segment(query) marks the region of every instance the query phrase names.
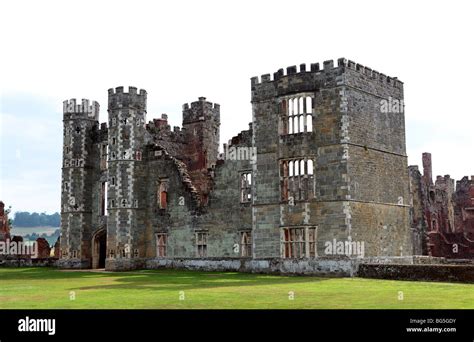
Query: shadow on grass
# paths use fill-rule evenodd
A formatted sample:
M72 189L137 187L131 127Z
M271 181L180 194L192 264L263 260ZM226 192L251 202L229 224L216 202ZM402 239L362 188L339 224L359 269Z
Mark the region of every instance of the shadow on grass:
M284 276L230 272L209 272L186 270L175 270L169 269L122 272L109 272L67 271L50 268L19 268L13 269L5 268L0 270L0 280L51 280L64 281L91 280L95 278L109 278L114 284L94 285L71 288L71 290L142 290L171 291L201 289L221 287L259 286L318 282L331 279L327 278Z

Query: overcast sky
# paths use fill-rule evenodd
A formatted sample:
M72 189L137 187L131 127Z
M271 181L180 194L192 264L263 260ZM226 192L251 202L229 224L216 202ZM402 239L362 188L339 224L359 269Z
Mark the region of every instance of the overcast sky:
M200 95L221 105L221 144L246 128L251 120L250 77L273 72L280 68L344 57L405 82L406 123L409 164L421 164L421 152L428 151L433 154L434 174L449 174L457 179L474 173L474 114L473 105L474 53L472 37L474 26L472 1L294 1L144 1L20 1L1 1L0 8L0 30L2 37L0 60L1 101L0 106L0 198L17 211L60 211L60 176L62 145L62 101L71 98L88 98L101 103L101 122L106 120L107 88L124 85L146 89L148 93L148 120L168 113L171 125L181 125L181 108L183 103L195 101Z

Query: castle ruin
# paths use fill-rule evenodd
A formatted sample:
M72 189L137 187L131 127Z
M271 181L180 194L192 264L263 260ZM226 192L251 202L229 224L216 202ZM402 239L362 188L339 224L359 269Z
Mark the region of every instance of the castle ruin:
M403 101L403 82L341 57L335 66L334 61L289 67L251 79L252 114L249 129L241 132L224 145L223 153L219 154L220 106L201 97L197 101L183 105L182 127L170 127L166 115L147 122L147 92L133 87L108 89L108 123L99 123L99 104L94 101L64 100L64 138L62 176L60 268L105 268L109 270L167 267L183 267L201 269L256 271L277 271L289 273L350 273L350 265L362 255L328 252L328 243L364 243L364 258L392 258L409 257L414 253L410 221L410 197L403 108L392 111L381 105L386 101Z
M414 253L418 255L425 255L455 259L474 259L474 175L470 179L466 176L457 182L448 175L437 176L434 183L432 173L432 157L430 153L423 153L422 157L423 173L420 172L417 166L409 166L410 180L410 189L412 201L412 217L413 239L415 248Z

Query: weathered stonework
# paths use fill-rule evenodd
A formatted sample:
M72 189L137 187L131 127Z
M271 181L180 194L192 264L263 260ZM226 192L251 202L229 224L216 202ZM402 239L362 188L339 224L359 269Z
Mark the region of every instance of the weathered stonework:
M411 217L411 223L414 240L414 253L419 254L457 259L474 258L474 176L464 178L456 183L449 175L437 176L434 183L432 177L431 153L423 153L423 174L420 173L417 166L409 166L410 180L410 191L412 204Z
M37 255L36 257L41 259L45 259L50 257L51 248L49 245L48 241L44 238L38 238L36 239L37 249Z
M10 239L10 229L8 215L6 211L5 210L5 206L4 202L0 201L0 241L5 241L9 239Z
M345 59L339 59L337 65L327 60L321 70L318 64L294 66L265 76L251 78L252 121L248 128L225 144L223 154L218 153L220 117L220 106L207 101L204 97L183 106L183 127L169 127L166 114L147 123L146 91L130 87L127 93L122 87L109 90L108 123L98 125L99 104L85 100L79 106L74 99L64 103L64 151L60 266L68 268L104 267L110 270L164 267L180 267L311 274L325 273L353 275L355 266L366 256L385 259L410 256L413 250L410 227L409 186L405 140L404 112L384 112L381 102L393 99L403 101L403 83ZM363 255L341 255L335 251L328 252L328 242L363 242Z

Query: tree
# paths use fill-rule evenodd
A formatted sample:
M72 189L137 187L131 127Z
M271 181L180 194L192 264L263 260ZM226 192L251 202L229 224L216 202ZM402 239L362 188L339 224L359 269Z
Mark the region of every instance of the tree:
M45 226L60 227L60 217L59 213L55 213L50 215L45 213L44 212L40 214L35 212L31 213L27 212L16 212L14 217L13 224L18 227L34 227Z

